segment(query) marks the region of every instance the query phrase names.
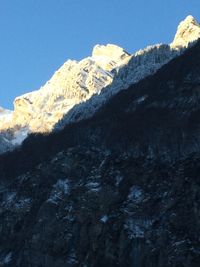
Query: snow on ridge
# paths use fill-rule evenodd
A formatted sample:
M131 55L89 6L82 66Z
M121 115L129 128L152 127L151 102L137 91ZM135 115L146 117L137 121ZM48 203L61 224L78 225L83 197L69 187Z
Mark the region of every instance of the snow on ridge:
M11 110L5 109L0 106L0 116L7 115L7 114L11 114L13 112Z
M173 41L170 45L164 44L160 44L149 46L147 48L139 50L135 54L131 55L125 63L123 62L111 71L115 73L112 83L102 90L100 95L95 94L86 102L83 101L68 112L62 120L56 125L56 129L60 129L66 124L72 122L78 121L93 116L94 114L108 99L121 90L126 89L132 84L136 83L142 79L148 76L153 74L164 65L177 56L184 52L186 48L187 48L198 39L200 38L200 24L191 16L187 16L186 19L181 22L178 27L177 32Z
M10 122L13 112L13 111L6 109L5 109L1 107L0 108L0 131L2 126L3 128L3 124L8 123Z
M97 45L93 48L92 55L80 61L69 60L62 65L55 73L50 80L45 83L40 89L23 95L16 98L14 102L14 112L6 111L0 108L0 131L6 130L10 128L14 131L13 136L12 145L19 145L26 137L29 132L48 132L54 129L61 129L65 124L81 120L92 116L108 99L121 90L126 89L132 84L136 83L147 76L153 74L165 64L175 57L179 55L188 47L190 43L200 38L200 26L192 16L189 16L179 24L177 32L173 41L170 45L161 44L150 46L131 55L122 48L116 45L111 44L105 45Z
M195 41L200 38L200 25L195 19L193 16L189 15L180 23L177 29L177 32L173 41L171 44L171 47L177 49L181 48L182 47L188 47L188 46L190 43Z
M64 118L60 121L58 123L55 128L57 130L65 126L66 124L88 118L94 115L94 113L114 95L120 91L126 89L131 85L150 75L154 74L157 70L167 63L176 56L180 55L180 52L171 48L169 45L157 45L153 46L150 46L143 50L141 50L132 55L128 63L120 68L118 68L114 76L114 78L111 84L101 90L101 94L94 94L89 100L81 102L68 112Z

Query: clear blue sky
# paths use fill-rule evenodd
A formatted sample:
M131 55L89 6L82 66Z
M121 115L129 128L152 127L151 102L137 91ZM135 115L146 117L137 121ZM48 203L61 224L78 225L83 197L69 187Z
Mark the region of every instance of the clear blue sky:
M37 89L49 79L56 69L64 63L68 58L75 59L80 59L90 55L93 46L98 43L101 44L113 43L121 46L131 53L150 44L161 43L169 43L172 39L175 33L178 22L190 14L200 21L200 0L88 0L0 0L0 106L12 108L12 103L15 97L26 92Z

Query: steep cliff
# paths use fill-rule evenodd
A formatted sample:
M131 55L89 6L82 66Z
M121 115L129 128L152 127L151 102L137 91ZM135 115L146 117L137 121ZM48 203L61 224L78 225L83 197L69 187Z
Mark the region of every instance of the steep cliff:
M180 23L174 41L169 45L158 45L150 46L131 55L118 46L109 44L105 46L101 45L95 46L91 56L84 59L79 62L71 60L68 60L52 77L46 84L36 91L17 97L14 102L14 111L8 121L0 120L0 127L1 135L5 137L3 132L11 132L15 140L9 140L10 147L20 144L30 132L40 132L44 133L52 131L54 128L59 129L63 127L68 123L78 121L93 116L96 111L114 95L121 90L127 89L130 85L135 83L148 76L153 74L165 64L180 54L200 37L200 25L192 16L188 16L185 20Z
M164 66L156 73L120 92L114 96L91 118L65 126L63 130L47 135L33 135L27 138L21 147L17 150L0 156L0 237L0 265L14 267L84 267L132 267L198 267L200 263L200 248L199 244L200 228L200 155L199 151L200 143L199 131L200 127L200 42Z

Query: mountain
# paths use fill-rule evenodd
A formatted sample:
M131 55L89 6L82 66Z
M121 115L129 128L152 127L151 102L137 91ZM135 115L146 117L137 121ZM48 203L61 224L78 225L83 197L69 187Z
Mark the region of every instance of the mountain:
M92 56L84 59L79 62L75 61L69 60L59 69L45 85L36 91L17 97L14 102L14 110L10 120L10 113L8 122L0 119L0 128L1 134L8 142L10 148L20 144L26 137L30 133L39 132L43 133L50 132L55 129L59 130L69 123L78 121L93 116L97 110L119 91L127 88L132 84L154 73L165 64L182 53L188 46L200 37L200 26L192 16L188 16L179 26L173 42L169 45L158 45L150 46L131 55L118 46L109 44L105 46L99 44L93 48ZM8 139L4 136L11 132L11 139ZM5 151L5 149L1 149L0 145L1 152Z
M199 220L200 216L200 115L200 40L197 43L163 66L155 73L119 92L112 97L90 118L69 124L59 131L55 131L48 135L34 134L28 137L18 149L0 156L0 265L14 267L73 267L77 266L100 267L174 267L183 266L200 267L200 248L199 244L200 228Z
M2 124L9 124L12 118L12 111L4 109L5 108L0 107L0 124L2 127Z
M171 46L176 48L183 47L183 46L187 47L189 42L190 43L193 42L195 40L199 39L200 34L200 30L199 23L190 15L191 16L187 16L185 20L180 23L178 27L177 32Z
M113 45L107 45L106 47L102 46L98 46L94 47L92 57L86 58L79 62L68 60L39 91L36 91L26 94L15 99L14 106L15 110L13 116L14 120L18 125L29 126L30 130L34 132L44 132L52 130L53 126L64 116L73 106L91 97L95 93L99 93L101 89L111 83L113 78L111 71L119 64L121 64L126 61L129 56L123 49Z
M0 109L0 127L9 127L12 117L12 111L4 109L1 106ZM12 137L8 138L9 133L5 134L4 134L0 132L0 152L2 153L6 151L11 149L11 141Z

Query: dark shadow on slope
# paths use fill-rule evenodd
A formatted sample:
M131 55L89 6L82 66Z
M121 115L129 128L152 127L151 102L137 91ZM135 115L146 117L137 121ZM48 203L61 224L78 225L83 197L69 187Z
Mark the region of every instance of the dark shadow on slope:
M121 87L126 90L128 86L123 87L123 83L128 79L130 79L130 73L133 74L133 77L129 84L135 83L139 80L141 80L144 75L144 65L145 67L145 75L147 76L155 73L156 69L160 69L160 63L161 61L166 63L173 57L178 53L171 50L169 45L159 45L157 46L152 46L145 50L144 54L139 54L131 59L128 64L123 67L119 69L118 73L115 73L114 79L111 85L108 86L103 89L100 94L96 94L86 101L76 105L55 125L55 129L59 130L69 123L76 122L92 116L97 112L100 107L108 101L112 96L116 94L116 90L112 91L112 86L116 84L118 80L122 81ZM0 133L0 149L1 153L12 150L16 147L12 143L13 136L17 129L10 129ZM114 69L113 72L117 72Z
M94 94L91 98L84 102L77 104L55 125L54 129L59 129L63 127L68 123L80 121L87 118L92 117L99 109L104 104L112 97L118 92L123 89L127 89L130 84L134 84L148 76L153 74L163 65L168 63L172 58L176 57L180 53L182 53L182 50L176 51L171 49L169 45L162 45L158 46L153 46L148 48L143 54L139 54L131 58L127 65L121 67L117 74L115 69L112 71L115 72L113 81L111 84L101 90L100 94ZM127 85L127 80L129 80L129 85Z
M200 41L195 46L188 50L181 56L173 60L163 67L154 75L146 78L138 83L133 85L114 96L91 118L79 122L66 125L62 131L56 132L49 135L30 135L19 148L12 152L9 152L0 156L0 169L1 179L8 179L30 170L35 166L41 162L49 161L53 155L59 152L75 146L92 147L92 146L115 151L132 151L136 156L143 155L147 155L155 157L165 157L178 158L194 151L199 151L200 145L199 135L200 127Z

